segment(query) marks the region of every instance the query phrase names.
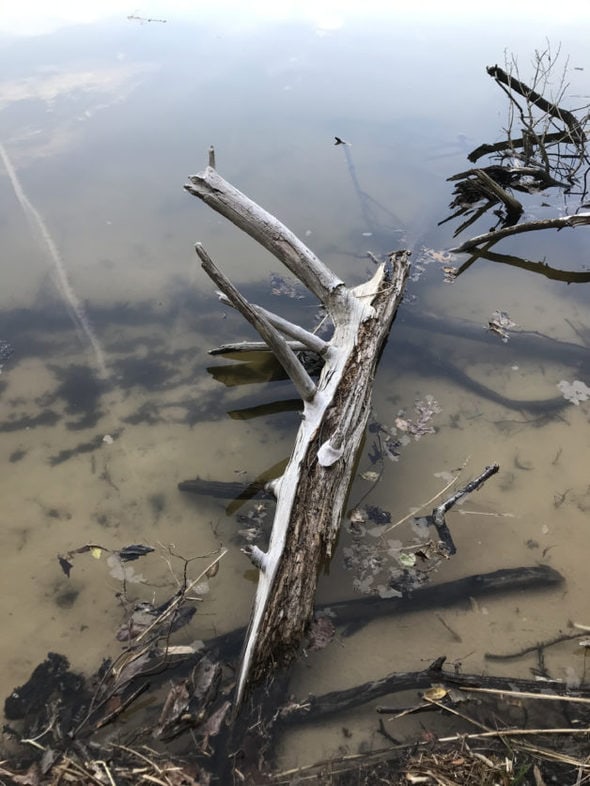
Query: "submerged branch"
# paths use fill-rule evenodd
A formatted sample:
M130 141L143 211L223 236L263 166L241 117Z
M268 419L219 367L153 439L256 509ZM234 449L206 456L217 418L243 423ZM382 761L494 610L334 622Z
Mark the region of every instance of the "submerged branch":
M496 463L486 467L482 473L456 492L450 497L432 511L431 519L439 534L441 540L447 549L449 554L456 554L456 549L451 535L445 520L446 513L458 502L466 495L480 489L484 482L490 477L498 472L500 466Z
M276 328L286 335L304 345L306 349L314 352L320 355L324 355L327 351L329 347L329 343L325 341L318 336L295 324L257 305L256 308L257 312L263 316Z
M270 323L260 310L250 304L219 269L215 265L201 244L196 244L195 249L202 262L202 267L246 319L251 323L273 351L275 355L294 384L299 394L304 401L310 401L314 398L316 391L316 385L284 338Z
M266 342L258 341L244 341L240 342L225 344L208 351L211 356L259 352L267 352L271 350ZM307 346L300 342L287 342L291 349L297 352L308 350Z

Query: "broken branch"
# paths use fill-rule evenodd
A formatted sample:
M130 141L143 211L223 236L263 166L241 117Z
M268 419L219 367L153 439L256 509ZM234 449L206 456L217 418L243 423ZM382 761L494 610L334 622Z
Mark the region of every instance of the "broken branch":
M190 182L183 187L190 193L203 201L252 237L277 258L306 286L311 290L321 302L327 305L336 289L343 286L343 282L328 268L286 227L278 220L221 177L212 166L208 166L204 171L188 178Z
M304 401L312 401L316 392L315 384L293 351L285 340L259 309L249 303L219 269L215 265L201 244L197 243L195 249L202 262L202 267L226 295L237 310L252 324L274 353L286 372L293 382L299 394Z
M526 232L555 228L559 230L565 227L573 227L590 224L590 213L580 213L574 215L523 223L519 225L507 227L490 232L477 236L450 250L450 253L461 253L473 250L478 246L489 241L497 241L509 236Z
M507 73L497 65L486 68L487 73L496 80L499 84L503 84L515 92L523 96L527 101L535 106L542 111L553 117L563 121L569 129L572 140L577 143L582 143L586 141L586 136L575 115L551 102L519 80Z

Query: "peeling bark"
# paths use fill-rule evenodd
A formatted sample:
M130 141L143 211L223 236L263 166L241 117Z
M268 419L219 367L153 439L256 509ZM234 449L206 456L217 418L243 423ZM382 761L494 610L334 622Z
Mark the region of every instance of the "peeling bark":
M393 253L367 283L350 289L281 223L222 178L210 165L204 172L190 178L185 188L248 233L279 259L323 303L335 329L329 342L316 339L300 328L247 302L221 273L199 244L196 248L205 268L234 306L253 324L293 381L304 403L302 421L289 462L282 476L271 485L278 502L267 552L256 546L246 550L260 573L257 593L242 656L236 696L237 707L249 682L268 676L277 662L285 663L294 657L312 616L319 570L330 556L339 529L358 454L370 412L371 391L377 364L403 292L409 268L408 252ZM308 349L321 354L324 364L317 386L304 374L283 334L303 342Z

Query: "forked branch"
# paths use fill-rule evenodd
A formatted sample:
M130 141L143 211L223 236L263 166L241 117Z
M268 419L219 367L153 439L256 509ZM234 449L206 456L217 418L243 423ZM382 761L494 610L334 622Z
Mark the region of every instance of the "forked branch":
M202 173L191 178L186 190L204 201L270 250L324 305L335 330L328 342L301 327L248 302L214 264L200 244L196 247L206 272L214 280L227 300L255 327L268 349L272 350L293 381L305 406L292 455L281 477L274 480L271 487L276 499L276 509L268 548L252 545L246 550L260 574L257 591L238 676L236 710L248 683L269 676L277 664L294 658L312 616L320 567L329 558L339 529L370 410L372 385L379 357L401 298L409 268L407 252L393 253L369 281L350 289L278 220L220 177L211 165ZM320 355L324 363L317 385L311 380L284 335Z

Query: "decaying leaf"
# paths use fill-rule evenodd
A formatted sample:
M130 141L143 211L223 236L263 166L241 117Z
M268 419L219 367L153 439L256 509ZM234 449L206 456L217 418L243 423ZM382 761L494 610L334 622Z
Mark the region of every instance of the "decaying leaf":
M214 578L217 574L219 570L220 563L219 559L207 570L205 575L209 578Z
M416 281L420 278L428 265L434 262L440 264L445 274L445 281L453 280L446 275L447 271L451 271L455 272L455 268L451 264L456 260L456 256L448 250L435 249L428 247L422 247L418 252L416 263L417 271L413 272L411 280Z
M371 482L375 482L379 479L380 475L378 472L372 471L368 471L361 473L361 478L367 481Z
M281 295L300 300L304 298L303 289L296 281L289 282L283 277L275 273L270 275L271 293L276 296Z
M190 680L184 680L178 683L173 684L165 700L156 729L154 731L154 736L160 737L164 734L175 724L179 722L183 714L187 712L192 693L192 685Z
M391 522L391 513L378 506L372 505L367 505L365 508L368 520L373 523L379 525L387 524Z
M415 408L418 417L413 421L409 421L409 432L416 440L420 439L423 435L428 434L435 433L435 429L430 423L433 417L441 412L441 409L434 397L428 394L424 399L415 402Z
M215 737L219 732L231 705L230 701L224 701L215 711L212 715L210 715L207 721L203 726L201 732L205 738L205 742L209 741L209 737Z
M575 380L571 383L565 380L561 380L557 386L566 400L567 400L578 406L580 402L588 400L590 396L590 388L583 382L579 380Z
M193 671L194 695L204 706L208 706L213 701L217 694L221 680L222 674L222 668L220 664L211 660L207 656L203 656Z
M416 555L412 552L401 552L398 558L400 563L405 567L414 567L416 563Z
M355 508L350 515L350 520L351 524L360 524L365 523L368 519L368 515L365 509L361 508Z
M430 423L435 414L439 414L442 410L432 395L426 395L424 399L418 400L414 403L415 414L413 418L408 416L405 410L399 410L393 426L387 427L376 423L370 431L379 434L379 439L373 443L369 457L372 463L388 458L393 461L398 461L402 448L410 443L412 438L417 441L423 436L427 434L435 433L435 427Z
M73 563L69 561L65 558L59 555L58 556L58 560L61 568L65 575L69 578L71 570L73 567Z
M120 559L125 562L133 561L149 553L154 552L154 548L139 544L133 544L125 547L117 552Z
M510 336L508 331L516 327L516 323L512 320L506 312L498 310L493 312L491 319L488 321L488 329L500 336L502 341L506 344Z
M447 690L440 686L434 686L424 691L423 696L426 699L434 701L440 701L447 696Z
M395 421L395 427L399 430L405 432L409 431L409 422L401 417L397 417Z
M311 625L309 633L309 649L313 651L323 649L333 640L335 633L335 628L329 617L323 615L315 618Z
M443 266L442 270L444 275L444 279L443 279L445 283L452 283L455 281L457 274L457 268L452 266Z

